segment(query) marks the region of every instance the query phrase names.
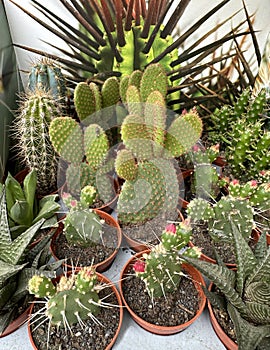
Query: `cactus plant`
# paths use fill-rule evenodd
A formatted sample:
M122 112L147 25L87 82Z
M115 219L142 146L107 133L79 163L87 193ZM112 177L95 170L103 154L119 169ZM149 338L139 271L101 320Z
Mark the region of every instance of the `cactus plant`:
M54 269L57 269L61 263L53 263L49 261L51 256L49 250L49 243L51 234L44 238L34 247L30 249L30 245L37 233L44 223L45 219L43 218L38 221L18 236L13 241L8 222L8 214L6 202L6 193L4 187L0 199L0 226L1 230L0 241L0 326L0 334L2 334L6 328L12 321L19 307L25 299L29 301L28 286L28 282L33 274L40 274L42 270L43 275L51 278L55 277Z
M66 81L60 67L56 66L56 62L48 59L44 58L39 61L35 63L32 67L28 77L28 89L34 93L38 90L44 91L48 93L52 96L58 101L60 101L65 98L66 92Z
M76 323L81 322L86 319L97 315L98 314L101 302L98 295L98 289L97 276L94 269L91 267L84 267L79 271L77 275L72 274L68 276L62 275L57 285L53 285L52 281L48 278L43 276L33 276L29 282L29 292L39 298L47 297L45 315L49 320L51 324L63 328L70 329L70 326Z
M231 169L232 175L239 180L246 181L256 178L261 170L269 170L270 132L267 126L267 103L266 92L263 88L256 97L252 96L251 92L248 88L242 94L233 106L225 106L218 110L211 116L213 123L213 129L209 130L209 134L211 139L220 143L222 151L226 148L225 153L226 157Z
M57 195L48 195L40 199L37 198L36 193L37 175L35 170L32 170L25 178L22 185L9 173L5 181L5 191L7 204L9 227L14 240L18 235L37 222L42 218L46 219L42 226L43 229L57 225L57 218L56 213L60 210L60 205L56 201Z
M160 64L154 64L147 67L136 83L139 88L134 85L130 85L131 78L130 76L126 85L121 87L121 93L126 100L125 105L130 114L126 116L121 126L121 135L125 148L118 152L115 163L116 173L126 180L121 191L118 202L118 217L121 223L141 223L165 212L176 210L179 192L175 166L173 158L189 150L200 137L202 130L202 122L195 110L180 116L175 116L174 120L168 125L166 106L164 98L166 94L167 80L166 73Z
M62 114L59 102L54 99L51 95L44 91L40 90L37 90L33 93L29 93L24 100L21 101L21 105L13 126L13 133L18 141L17 145L15 146L24 165L30 169L30 170L35 169L37 173L37 191L42 195L50 193L56 189L57 185L57 171L58 165L56 153L51 143L49 136L49 125L52 120Z
M64 203L69 210L64 220L64 233L67 240L69 244L74 244L78 245L82 247L86 247L98 243L102 242L102 236L104 232L104 220L99 217L93 210L89 209L89 207L92 203L93 198L89 194L90 186L86 186L86 187L82 189L81 196L80 200L78 201L68 193L63 193L62 198Z
M114 196L114 189L108 175L110 168L110 163L108 155L109 147L108 137L102 128L97 124L90 124L83 130L78 122L70 118L58 117L53 120L50 125L49 132L50 139L54 148L64 161L68 163L68 167L66 171L67 189L74 197L79 197L82 188L88 185L96 187L97 197L95 198L99 198L105 203L111 201ZM103 190L106 186L106 191Z
M217 202L213 204L202 198L195 198L188 204L187 211L188 216L196 226L196 222L202 221L208 224L208 230L210 235L213 240L230 242L232 238L231 229L231 221L239 228L245 239L249 239L251 235L252 229L254 226L254 218L253 220L254 213L251 204L246 199L230 196L224 196Z
M180 250L186 247L191 235L191 228L187 222L182 222L176 226L172 224L167 225L161 236L161 242L152 248L150 253L144 253L141 260L137 260L133 266L136 276L142 279L149 295L152 299L167 295L167 293L171 293L176 290L181 282L182 268L181 263L182 265L183 259L177 254ZM185 256L200 257L200 251L195 247L191 248L187 248L183 254Z
M267 349L270 345L270 304L269 300L270 266L270 248L267 249L265 234L262 234L253 252L243 237L242 233L235 224L231 221L231 235L237 263L237 270L232 270L225 266L223 262L218 258L218 264L214 264L200 260L188 257L183 257L186 261L197 269L211 281L219 289L221 293L204 291L209 299L213 306L227 312L233 322L234 326L239 350Z
M34 1L35 10L46 15L47 21L43 21L39 15L35 15L14 1L19 8L57 36L71 47L70 51L57 48L51 43L54 54L23 46L23 48L48 57L56 58L65 68L74 81L83 81L87 78L98 80L104 79L112 75L129 75L135 70L144 70L149 64L160 62L168 72L170 79L170 86L175 86L170 93L177 91L177 97L170 100L175 109L185 105L192 106L200 103L206 97L197 95L199 85L203 95L211 95L211 99L219 105L232 94L226 94L226 88L234 94L238 87L252 85L253 79L251 72L241 61L234 51L234 37L244 35L247 41L245 21L225 33L223 37L216 38L215 33L223 32L218 29L225 26L231 20L230 16L209 31L201 32L203 23L220 11L230 0L221 1L214 7L209 9L205 15L187 28L183 28L179 31L175 31L177 25L181 25L181 20L188 9L190 1L182 1L170 2L154 0L150 3L146 0L132 1L102 1L86 3L82 0L72 3L61 2L61 6L68 12L79 25L79 29L50 8L43 5L41 1ZM231 66L236 65L245 67L236 72L238 78L234 84L230 81ZM218 85L221 78L224 86L220 94L216 93L217 89L211 88L216 80ZM255 34L251 24L251 20L246 9L246 19L255 39ZM216 77L216 63L220 63L221 68ZM204 40L213 36L213 40L210 44ZM187 93L183 94L178 92L183 88L187 89ZM223 50L223 45L228 42L228 49ZM55 55L55 49L61 51L60 55ZM255 49L257 54L259 63L261 57ZM215 65L215 71L208 70ZM207 88L202 86L207 81ZM181 48L181 55L177 52ZM189 79L191 71L192 79Z

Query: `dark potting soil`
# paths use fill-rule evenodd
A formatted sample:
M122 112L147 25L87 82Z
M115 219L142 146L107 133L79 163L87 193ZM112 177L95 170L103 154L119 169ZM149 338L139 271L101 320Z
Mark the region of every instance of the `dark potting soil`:
M233 245L229 243L225 242L217 242L212 240L207 228L207 225L203 223L196 223L192 230L192 243L196 246L202 249L202 253L207 256L215 260L214 246L217 252L224 262L230 264L235 264L236 258L234 252ZM252 249L255 245L255 240L252 238L249 239L249 244Z
M182 218L179 218L179 213L176 211L172 211L174 212L165 213L143 223L133 224L121 224L121 229L124 234L129 237L142 243L149 245L149 246L158 244L160 241L159 239L163 231L168 223L173 222L180 222Z
M66 259L66 263L70 265L81 266L87 266L93 264L97 264L105 260L112 255L116 248L118 244L117 234L117 230L115 227L105 224L104 225L104 232L102 236L102 242L99 243L93 242L93 244L88 247L81 247L80 245L67 243L68 242L64 234L61 232L56 239L55 245L54 247L55 251L55 255L60 259Z
M227 311L226 310L222 310L217 308L213 308L213 311L216 318L219 324L228 337L232 339L232 340L236 342L236 335L234 325Z
M182 324L193 318L196 314L199 308L198 293L192 281L186 277L182 277L179 287L174 293L167 293L166 298L163 296L158 298L154 298L154 303L152 302L150 297L145 288L144 282L139 278L133 275L123 281L123 294L130 308L140 317L149 323L161 326L174 326ZM133 274L132 269L127 273Z
M30 326L32 330L39 324L40 324L33 333L34 341L38 350L83 350L81 349L90 350L104 350L112 340L118 328L120 316L119 307L108 308L100 307L100 311L96 318L102 324L95 324L91 318L83 321L85 325L82 328L78 323L71 326L72 334L67 330L51 325L49 332L49 341L47 340L48 336L48 320L42 324L40 320ZM105 302L110 303L114 305L118 305L116 295L111 294L111 288L105 288L99 292L100 298L106 297ZM34 308L34 312L40 308L45 304L36 304Z

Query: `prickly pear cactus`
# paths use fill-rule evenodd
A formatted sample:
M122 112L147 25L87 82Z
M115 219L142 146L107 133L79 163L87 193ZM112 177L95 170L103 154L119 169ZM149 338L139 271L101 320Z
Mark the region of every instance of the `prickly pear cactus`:
M33 276L29 282L29 292L36 295L36 297L45 297L48 299L45 303L45 313L51 324L62 328L69 329L72 324L80 323L90 317L96 316L101 308L97 305L100 301L98 294L95 288L97 284L97 277L95 272L92 267L84 267L79 271L77 275L72 274L68 276L64 275L60 278L59 282L54 286L51 281L42 276Z
M48 194L56 189L57 171L58 164L57 161L57 156L49 136L49 126L52 120L62 114L58 103L52 96L45 92L41 91L36 91L38 92L29 94L21 103L19 113L15 120L14 131L18 140L17 148L18 148L20 156L23 162L30 170L35 169L37 173L37 191L41 194Z
M146 289L152 300L162 296L166 297L167 293L171 293L177 289L181 281L182 269L181 263L182 265L183 260L178 253L180 249L186 246L190 239L191 235L191 227L182 222L180 225L168 224L162 234L161 239L161 243L153 247L150 253L146 254L143 254L143 260L137 260L133 267L136 275L144 281ZM199 257L200 253L197 248L187 248L184 253L185 256Z
M75 206L67 215L64 221L64 233L69 243L72 243L80 246L85 247L92 245L101 241L102 233L103 235L103 222L95 212L89 209L82 210L79 206L77 210Z
M56 63L49 59L43 58L38 62L33 65L29 74L28 81L29 79L28 86L29 90L34 93L38 90L43 91L49 93L53 98L59 102L65 97L66 93L66 82L64 77L61 71L60 67L57 66Z

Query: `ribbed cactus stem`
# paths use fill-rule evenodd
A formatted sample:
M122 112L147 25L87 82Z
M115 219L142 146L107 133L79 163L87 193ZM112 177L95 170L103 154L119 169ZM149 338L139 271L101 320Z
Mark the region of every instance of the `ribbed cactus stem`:
M18 137L18 143L17 147L24 163L30 170L35 169L37 173L37 189L39 193L44 194L51 192L52 190L56 188L57 170L57 159L56 154L49 137L49 125L52 120L61 114L61 110L58 103L49 95L46 93L41 91L34 94L29 94L22 103L20 108L20 112L16 119L14 129Z

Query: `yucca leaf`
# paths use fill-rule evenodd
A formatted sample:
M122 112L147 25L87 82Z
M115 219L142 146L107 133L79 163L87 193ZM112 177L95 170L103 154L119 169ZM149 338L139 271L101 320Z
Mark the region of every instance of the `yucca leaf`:
M237 338L238 346L238 350L253 350L257 348L257 347L264 338L270 334L270 325L256 326L242 318L239 312L229 303L227 308L230 316L234 324Z
M5 284L0 290L0 310L2 309L9 299L12 294L16 291L16 287L17 283L16 281L9 281L9 283Z
M5 182L6 200L7 210L10 211L12 207L16 202L17 201L23 201L25 200L25 196L20 184L9 172Z
M12 241L9 229L8 217L7 212L6 202L5 195L5 187L1 194L0 203L0 225L1 229L0 236L0 251L8 249Z
M258 240L254 249L254 254L257 260L260 261L264 259L267 253L268 245L267 247L266 231L262 231Z
M260 280L262 281L257 281L250 284L245 288L245 292L244 296L245 300L249 301L250 302L255 302L263 304L269 307L270 307L270 285L269 280L267 281Z

